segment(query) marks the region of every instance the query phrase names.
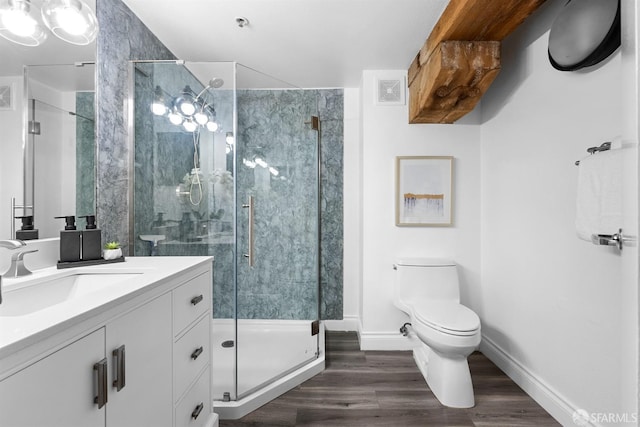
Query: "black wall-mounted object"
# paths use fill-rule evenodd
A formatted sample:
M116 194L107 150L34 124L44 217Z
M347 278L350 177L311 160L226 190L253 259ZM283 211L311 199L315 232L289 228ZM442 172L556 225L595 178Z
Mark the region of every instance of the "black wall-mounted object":
M553 23L549 36L548 54L551 65L561 71L574 71L597 64L605 59L618 49L621 43L621 31L620 0L569 0Z

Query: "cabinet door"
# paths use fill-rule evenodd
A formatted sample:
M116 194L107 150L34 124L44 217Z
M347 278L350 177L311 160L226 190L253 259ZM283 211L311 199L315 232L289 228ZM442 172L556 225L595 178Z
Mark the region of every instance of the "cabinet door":
M106 349L110 362L109 366L111 383L109 389L109 401L107 407L107 427L138 427L151 426L155 427L172 426L172 331L171 294L166 294L147 303L141 307L109 323L106 328ZM113 351L124 347L124 385L118 392L117 379L121 355L114 357Z
M96 427L105 425L105 407L99 408L94 402L97 386L94 382L94 364L104 359L104 327L61 349L7 378L0 382L0 426L23 427L74 427Z

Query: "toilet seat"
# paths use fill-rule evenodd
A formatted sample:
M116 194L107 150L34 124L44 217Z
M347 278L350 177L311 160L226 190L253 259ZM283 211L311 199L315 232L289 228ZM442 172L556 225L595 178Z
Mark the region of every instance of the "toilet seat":
M434 329L447 334L461 336L468 336L476 334L480 327L480 322L479 318L475 312L461 304L455 302L439 301L416 301L413 305L413 312L415 319Z

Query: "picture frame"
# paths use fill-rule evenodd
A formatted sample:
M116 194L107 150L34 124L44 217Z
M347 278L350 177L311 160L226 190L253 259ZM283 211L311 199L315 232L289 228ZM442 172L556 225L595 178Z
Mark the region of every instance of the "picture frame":
M396 161L396 192L395 196L396 220L396 226L453 226L453 156L397 156Z

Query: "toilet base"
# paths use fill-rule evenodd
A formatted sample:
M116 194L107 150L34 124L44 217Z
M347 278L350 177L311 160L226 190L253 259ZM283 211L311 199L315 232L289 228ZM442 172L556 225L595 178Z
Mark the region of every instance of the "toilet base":
M443 357L421 342L413 351L414 359L418 367L430 388L436 397L444 406L456 408L472 408L475 404L474 395L470 372L466 357Z

